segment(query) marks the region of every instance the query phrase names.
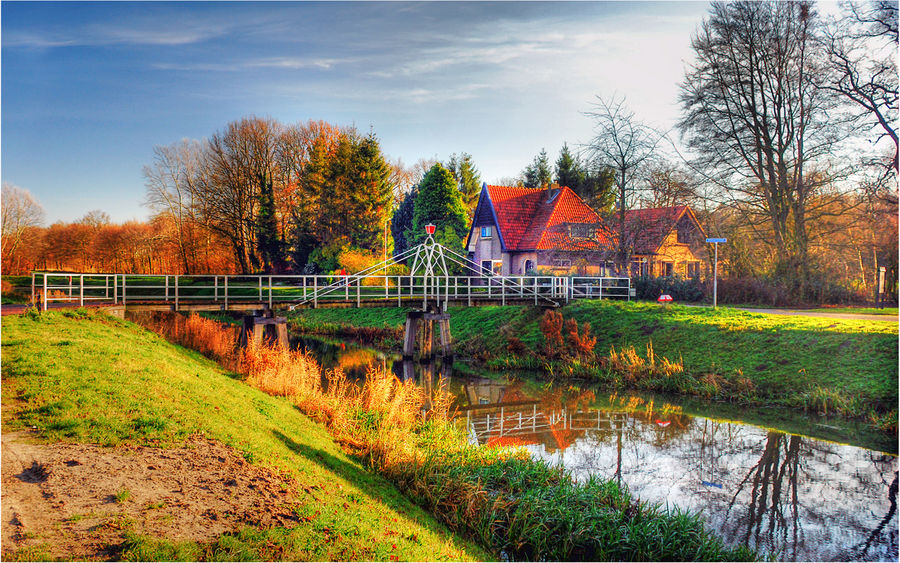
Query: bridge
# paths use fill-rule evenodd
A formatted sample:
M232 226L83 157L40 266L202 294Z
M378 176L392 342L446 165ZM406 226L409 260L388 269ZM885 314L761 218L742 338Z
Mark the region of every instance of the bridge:
M628 277L552 276L503 276L484 270L467 258L436 243L430 233L425 242L390 259L359 272L347 275L214 275L164 275L62 272L32 272L31 296L45 310L54 304L101 305L119 305L131 310L206 311L246 311L327 307L405 307L440 310L453 306L504 305L522 304L555 308L574 299L630 299L634 294ZM404 274L391 273L403 261L410 262L409 272Z

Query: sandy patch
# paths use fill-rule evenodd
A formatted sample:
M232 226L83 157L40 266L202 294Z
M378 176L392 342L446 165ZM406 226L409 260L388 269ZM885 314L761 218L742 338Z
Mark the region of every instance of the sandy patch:
M183 448L165 449L136 446L109 448L80 444L61 444L41 445L28 442L28 433L3 433L2 442L2 558L7 561L14 552L29 548L36 549L55 557L73 560L118 558L126 530L147 536L177 540L207 541L245 525L294 527L297 521L292 509L298 505L287 476L251 465L236 451L215 441L199 436L192 437Z

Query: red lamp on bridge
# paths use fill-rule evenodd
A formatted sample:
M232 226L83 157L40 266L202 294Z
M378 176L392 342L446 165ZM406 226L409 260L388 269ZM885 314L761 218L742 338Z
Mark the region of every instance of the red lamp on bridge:
M435 233L436 228L434 224L426 224L425 229L427 234L432 235Z

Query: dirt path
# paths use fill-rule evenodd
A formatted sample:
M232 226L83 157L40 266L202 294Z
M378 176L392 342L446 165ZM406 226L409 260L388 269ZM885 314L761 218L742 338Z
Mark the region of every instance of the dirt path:
M836 313L820 311L809 311L801 309L781 309L765 308L743 307L730 307L734 309L755 313L792 316L802 316L851 320L864 320L896 322L900 321L897 316L849 313ZM710 308L712 305L702 304L695 304L683 303L684 306L695 307Z
M5 431L2 436L2 560L9 560L14 553L35 559L50 557L67 560L118 559L127 530L145 536L179 540L209 541L223 533L248 525L263 527L296 525L293 509L297 504L287 477L247 463L241 455L218 442L195 435L183 448L171 449L140 447L107 448L80 444L39 445L31 442L27 433Z

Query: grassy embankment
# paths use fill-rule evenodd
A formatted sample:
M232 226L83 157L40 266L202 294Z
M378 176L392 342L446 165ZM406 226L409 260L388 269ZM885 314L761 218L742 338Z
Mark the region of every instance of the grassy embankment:
M97 313L74 310L61 313L51 312L38 316L2 317L3 383L3 431L34 426L42 442L64 441L114 445L123 443L177 447L190 435L202 433L240 450L249 461L287 471L298 485L295 493L303 505L297 528L245 529L207 544L169 542L164 538L142 537L127 529L122 534L122 560L183 560L232 559L379 560L484 559L488 554L474 544L455 537L447 529L397 491L388 481L364 469L358 461L346 455L323 427L299 413L290 401L268 395L251 387L200 354L181 348L138 326ZM40 558L41 550L30 549L23 557Z
M526 307L485 307L452 309L451 328L458 353L475 359L490 369L529 369L554 378L580 378L600 382L612 389L630 388L722 399L749 405L770 405L842 415L863 420L882 430L897 431L897 322L756 314L728 308L717 309L638 303L580 301L561 308L562 317L591 325L590 334L597 338L593 354L547 354L544 336L540 329L541 311ZM405 312L398 309L318 309L298 311L292 319L296 330L351 335L354 327L381 328L387 337L401 330ZM665 359L672 361L672 369L664 369Z
M727 549L704 529L696 517L645 505L611 482L594 480L584 484L575 484L567 474L530 459L521 451L477 449L468 445L456 426L447 419L450 396L440 390L432 397L425 397L424 390L411 382L401 383L390 373L370 372L362 388L347 381L340 372L327 373L328 385L323 387L320 369L310 357L298 352L252 348L237 356L229 352L228 340L235 332L221 330L216 323L194 316L189 321L156 327L170 336L233 364L246 376L246 382L272 394L281 395L324 424L344 447L353 450L368 466L385 475L452 528L478 540L498 557L501 552L514 558L543 559L584 559L729 560L753 558L753 554L744 548ZM237 409L234 416L244 417L244 409ZM420 417L423 407L428 407L427 417Z

